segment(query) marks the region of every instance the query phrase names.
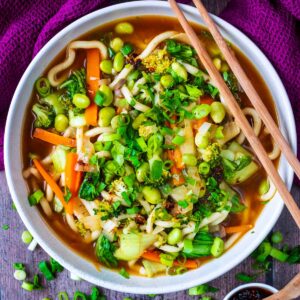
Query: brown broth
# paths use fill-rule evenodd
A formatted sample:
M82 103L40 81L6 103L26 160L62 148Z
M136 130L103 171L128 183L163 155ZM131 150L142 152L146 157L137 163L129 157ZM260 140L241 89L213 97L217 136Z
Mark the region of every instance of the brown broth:
M163 31L174 30L182 32L181 27L176 19L168 17L150 16L140 16L136 17L126 18L135 28L134 34L129 36L122 36L122 39L133 44L137 49L142 50L152 38ZM233 225L254 223L263 208L263 204L258 199L258 185L266 176L265 171L261 168L253 177L245 183L235 187L242 198L247 204L249 209L248 216L243 213L230 217L227 223L229 225ZM57 237L79 254L90 261L98 267L100 266L95 256L93 245L84 243L83 239L69 228L64 219L61 215L56 214L50 219L45 216L41 210L42 213L49 226L55 233ZM28 153L38 153L41 158L49 153L52 147L41 141L32 138L32 125L34 118L31 112L32 104L37 100L37 96L33 95L27 110L24 124L22 152L23 152L23 168L30 166L30 161L28 158ZM277 116L272 98L268 88L257 70L245 55L233 45L232 47L235 52L238 59L243 66L257 91L264 101L275 121L277 121ZM113 32L114 27L120 20L103 25L76 39L88 39L86 40L98 39L105 34ZM208 46L215 43L205 29L197 24L193 24L200 37L205 43ZM79 51L76 61L71 67L69 72L85 65L85 55L84 51ZM44 74L54 65L63 60L65 56L65 51L62 51L48 67ZM251 106L249 100L242 92L240 95L244 106ZM270 149L272 143L268 137L263 140L266 149ZM206 261L201 259L201 264Z

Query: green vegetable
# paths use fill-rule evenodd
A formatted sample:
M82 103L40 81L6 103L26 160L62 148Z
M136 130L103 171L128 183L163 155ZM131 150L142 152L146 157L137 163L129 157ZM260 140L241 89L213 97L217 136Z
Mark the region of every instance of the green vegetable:
M119 34L132 34L134 32L134 28L133 25L128 22L122 22L118 23L115 27L115 32Z
M297 246L295 247L288 252L289 256L287 260L288 263L291 264L299 264L300 262L300 246Z
M219 164L220 160L220 148L219 144L215 143L213 143L206 147L202 153L202 159L210 164L211 168L213 168Z
M25 270L25 265L21 263L14 263L13 266L14 269L17 270Z
M175 228L168 234L167 241L169 245L175 245L181 241L183 237L183 235L182 231L178 228Z
M40 271L44 276L47 280L48 281L50 281L54 279L55 278L54 275L49 267L47 262L45 261L41 261L40 263L39 261L38 267Z
M192 111L193 114L196 119L201 119L207 116L208 116L211 111L211 106L207 104L201 104L196 106L195 106Z
M218 257L222 255L224 251L224 242L221 238L217 237L214 240L213 244L211 248L211 253L214 257Z
M126 268L121 268L121 270L119 272L120 275L127 279L131 278L130 277L128 273L125 269Z
M214 240L211 234L207 232L200 232L195 236L194 240L185 239L184 241L184 245L183 254L188 258L196 258L200 257L209 256L211 255L211 248L213 244Z
M74 94L73 99L73 103L76 107L80 109L84 109L88 107L90 104L90 100L86 95L82 94Z
M134 120L132 124L132 127L137 130L138 130L142 123L146 120L146 115L145 117L144 113L140 113Z
M38 93L41 97L45 97L49 95L51 90L51 86L49 80L47 78L41 77L35 83L35 87Z
M65 292L59 292L57 296L58 296L58 300L69 300L68 294Z
M235 276L236 279L245 283L249 283L254 281L255 280L257 276L255 275L248 275L242 272L241 273L237 273Z
M30 206L34 206L37 205L44 196L44 195L43 191L39 189L39 190L36 191L32 194L28 196L28 199Z
M271 252L272 248L271 244L268 242L263 242L257 249L254 253L254 258L259 262L263 262L267 259Z
M22 281L26 279L26 272L23 270L16 270L14 273L14 278L17 280Z
M32 283L24 281L21 286L24 290L28 291L32 291L34 289L34 285Z
M181 145L185 142L185 138L183 136L177 135L172 139L172 143L176 145Z
M195 142L198 147L198 148L203 149L207 148L209 145L209 137L207 135L203 135L197 134L196 133Z
M74 127L79 128L87 125L87 123L84 114L77 114L75 115L73 111L70 110L69 113L69 123L71 127Z
M204 95L203 94L203 91L199 89L195 86L191 85L185 85L186 90L192 100L196 100L200 98L200 96Z
M115 246L109 241L107 237L102 234L101 234L98 239L95 247L96 255L97 259L101 262L108 267L112 268L116 268L118 265L118 261L116 257L114 256Z
M30 232L26 230L25 232L24 230L21 236L23 243L28 244L30 244L33 239L33 238Z
M136 233L130 232L132 233L125 234L121 234L120 237L120 247L114 252L114 256L120 260L123 260L128 261L138 259L146 249L150 247L155 241L156 240L156 236L152 234L148 234Z
M210 170L210 166L209 163L205 162L201 162L199 165L198 169L200 174L202 175L206 175L209 174Z
M52 108L48 106L44 105L44 106L38 103L37 103L33 105L32 110L32 111L35 115L34 127L43 128L47 128L51 127L54 121L55 115L55 114Z
M281 243L283 240L283 236L281 232L277 231L273 233L271 237L272 242L276 244L279 243Z
M105 84L102 84L97 92L94 100L97 105L100 106L108 106L112 103L113 99L113 93L111 89ZM100 101L99 98L101 97L102 97Z
M218 289L207 284L203 284L195 287L193 287L188 290L188 294L191 296L199 296L209 292L214 293L218 291Z
M142 263L145 269L146 273L146 274L148 277L152 277L156 274L166 271L167 267L164 265L156 262L152 262L147 260L143 260Z
M277 260L281 262L285 262L288 258L289 256L288 254L273 247L272 248L270 253L270 257L271 256Z
M57 94L53 93L40 100L41 102L41 104L48 106L52 108L56 115L63 114L67 111L65 104L61 101L60 100Z
M86 77L85 70L86 69L82 68L79 70L74 71L68 79L60 85L59 89L65 89L66 92L65 97L62 98L62 100L65 100L65 98L70 99L72 100L74 95L77 94L81 94L85 95L86 93Z
M124 43L122 39L118 37L114 38L110 43L110 47L116 52L119 52L122 47L123 47Z
M120 52L125 56L126 56L133 52L134 49L132 45L127 43L121 48Z
M177 62L173 62L175 63L172 63L171 67L175 74L184 81L187 81L188 75L186 70L184 66Z
M186 164L188 166L196 166L197 162L197 161L196 157L192 154L183 154L182 159L184 164Z
M165 88L169 88L173 86L174 82L174 80L172 76L168 74L167 75L163 75L160 79L160 81L161 85Z
M150 186L144 186L142 190L142 193L146 201L150 203L151 204L157 204L161 202L162 202L162 200L160 192L158 189Z
M9 225L8 224L4 224L3 226L2 224L2 229L4 230L8 230L9 229Z
M112 61L110 60L102 60L100 64L100 67L101 71L105 73L106 74L112 74Z
M123 54L120 52L119 52L115 55L113 63L113 67L116 72L120 72L123 68L125 63L125 59Z
M66 166L67 152L64 147L59 146L55 148L55 149L51 154L51 159L53 163L54 169L57 173L65 172L64 171Z
M101 181L100 177L100 173L94 172L96 173L86 173L85 177L80 187L79 192L79 197L88 201L94 201L100 194L104 189L106 185L102 182Z
M63 132L68 128L69 122L68 118L63 114L60 114L56 116L54 122L54 126L56 130L56 131L61 132Z
M73 300L88 300L87 296L82 292L81 291L77 291L74 293Z
M269 179L266 179L262 180L262 181L259 186L258 193L259 191L259 195L263 195L267 193L268 192L270 188L270 184L268 180Z
M55 260L51 257L50 260L50 264L52 273L55 273L53 274L57 273L62 272L64 268Z
M103 107L105 108L101 108L99 112L99 126L101 127L105 127L110 126L112 118L115 116L115 109L112 107Z
M225 117L226 113L226 111L222 103L220 102L214 102L210 105L211 109L210 115L213 121L218 124L219 123L221 123Z
M150 167L149 168L149 163L145 162L136 170L136 177L139 182L144 182L146 179L149 173Z

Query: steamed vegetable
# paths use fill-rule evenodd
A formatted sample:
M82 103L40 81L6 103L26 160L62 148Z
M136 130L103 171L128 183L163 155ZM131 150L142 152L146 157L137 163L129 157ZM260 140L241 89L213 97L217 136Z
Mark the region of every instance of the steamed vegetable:
M97 241L95 249L98 260L104 264L108 267L114 267L114 268L118 266L118 261L116 257L114 255L115 246L108 240L108 238L103 235L100 235Z

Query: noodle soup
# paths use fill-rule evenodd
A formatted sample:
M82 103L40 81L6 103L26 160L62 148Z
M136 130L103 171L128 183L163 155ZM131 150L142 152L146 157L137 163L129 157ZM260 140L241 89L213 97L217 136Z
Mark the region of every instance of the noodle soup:
M102 26L70 43L37 81L27 115L23 139L24 175L29 185L29 204L39 206L48 223L65 243L93 262L112 269L122 270L121 274L127 276L127 272L150 277L165 274L175 275L197 268L209 260L220 256L236 242L243 234L252 229L265 201L269 200L274 193L265 173L203 67L175 19L145 16L122 20ZM272 158L275 162L280 154L248 100L209 34L203 27L195 26L200 38L205 44L217 67ZM238 58L244 67L259 93L267 103L275 120L276 114L270 94L261 77L245 56L232 46Z

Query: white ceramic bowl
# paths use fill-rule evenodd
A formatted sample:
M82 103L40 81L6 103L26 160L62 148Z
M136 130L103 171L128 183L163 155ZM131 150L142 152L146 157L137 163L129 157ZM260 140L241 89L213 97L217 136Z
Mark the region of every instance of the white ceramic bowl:
M244 290L242 289L253 288L260 288L268 291L274 293L278 292L279 291L275 288L269 285L260 283L251 283L247 284L241 285L232 290L231 292L227 294L223 300L228 300L239 291Z
M129 16L146 15L174 16L166 2L156 1L138 1L108 7L85 16L68 26L51 39L32 61L23 76L15 92L10 108L7 120L5 138L5 165L7 180L11 194L20 215L27 228L45 251L69 270L84 279L94 284L118 291L144 294L155 293L166 293L186 289L193 286L207 282L225 273L243 260L254 250L270 231L279 217L284 204L278 195L267 205L261 214L252 233L247 234L229 251L221 257L210 262L198 269L179 276L172 276L152 279L133 276L128 280L116 273L103 268L101 272L97 271L92 264L79 256L58 239L56 235L43 219L36 208L32 208L28 205L26 184L22 176L21 141L25 110L29 100L35 80L42 74L47 66L70 41L98 26L112 20ZM235 28L219 18L214 17L222 32L225 37L240 48L257 67L270 89L278 110L281 128L288 138L294 151L296 151L296 139L294 119L290 104L285 90L277 74L271 64L259 49L248 38ZM290 189L293 179L293 172L283 157L279 165L280 174ZM189 6L182 6L189 20L202 23L197 10Z

